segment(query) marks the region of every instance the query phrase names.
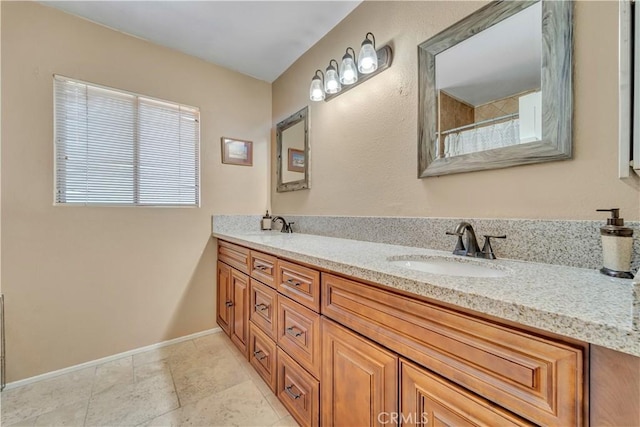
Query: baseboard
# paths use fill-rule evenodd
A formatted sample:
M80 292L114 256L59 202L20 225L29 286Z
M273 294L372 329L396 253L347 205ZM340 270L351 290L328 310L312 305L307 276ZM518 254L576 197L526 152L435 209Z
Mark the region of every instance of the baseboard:
M142 347L113 355L75 365L69 367L9 383L6 385L5 390L16 388L40 381L48 379L89 367L95 366L121 358L164 347L185 341L220 332L220 327L210 329L181 337Z

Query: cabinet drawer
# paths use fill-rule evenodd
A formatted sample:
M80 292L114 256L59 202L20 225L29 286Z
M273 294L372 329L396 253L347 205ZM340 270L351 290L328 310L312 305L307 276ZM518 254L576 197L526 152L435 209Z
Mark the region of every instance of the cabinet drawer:
M320 275L318 271L285 261L279 260L277 264L277 275L278 291L305 306L319 313L320 303Z
M457 426L461 427L482 426L491 427L496 426L513 427L534 425L501 408L450 382L445 379L411 363L401 360L401 400L400 411L404 426Z
M319 379L321 359L320 315L283 296L278 296L278 328L277 339L278 345L314 376Z
M275 282L277 258L269 255L251 250L250 253L250 276L275 289Z
M223 262L246 274L249 274L249 249L224 241L218 241L218 259Z
M251 278L250 308L250 320L275 342L277 335L277 292L273 289Z
M277 391L277 395L279 399L301 426L319 426L319 382L308 373L280 348L278 348L278 355L277 364L278 368Z
M567 345L512 329L454 311L331 275L322 275L322 313L416 362L533 422L546 425L582 425L583 373L583 359L581 350Z
M250 324L250 330L249 355L251 364L262 378L269 386L274 393L276 392L277 369L276 362L276 343L268 337L258 328L254 324Z

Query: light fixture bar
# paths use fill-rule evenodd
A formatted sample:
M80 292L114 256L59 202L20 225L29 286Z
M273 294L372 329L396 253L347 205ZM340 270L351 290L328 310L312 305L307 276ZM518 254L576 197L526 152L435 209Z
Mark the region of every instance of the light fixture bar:
M342 85L342 89L340 92L332 94L326 94L324 100L326 102L348 91L373 77L390 67L392 60L392 48L388 45L386 45L376 50L378 61L378 67L374 72L367 74L358 73L358 81L349 85Z

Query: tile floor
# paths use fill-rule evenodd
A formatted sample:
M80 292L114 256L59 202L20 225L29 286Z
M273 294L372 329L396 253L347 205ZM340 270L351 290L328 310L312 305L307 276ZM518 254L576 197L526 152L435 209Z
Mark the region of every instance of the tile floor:
M206 336L127 357L46 380L1 392L1 426L289 426L298 425L223 332Z

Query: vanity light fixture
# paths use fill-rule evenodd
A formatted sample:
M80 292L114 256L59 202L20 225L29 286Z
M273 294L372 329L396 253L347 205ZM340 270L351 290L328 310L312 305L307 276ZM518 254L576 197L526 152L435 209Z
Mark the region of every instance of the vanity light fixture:
M323 89L323 85L324 75L321 70L317 69L311 83L310 90L310 100L315 101L320 101L325 99L325 93ZM320 75L319 77L318 72Z
M325 75L325 82L324 89L327 94L334 94L340 92L342 89L342 87L338 77L338 71L337 73L338 64L336 60L332 59L329 65L326 70ZM336 63L334 68L333 63Z
M341 94L385 70L391 65L392 57L392 50L390 46L386 45L376 50L375 43L375 37L372 32L367 32L356 61L355 51L351 47L347 47L339 67L336 59L331 59L324 75L321 70L316 70L310 86L310 97L311 101L329 100Z
M360 51L358 57L358 71L363 74L369 74L373 72L377 69L378 64L378 60L375 48L375 38L372 32L368 32L365 37L365 40L362 42ZM372 36L370 41L369 36Z

